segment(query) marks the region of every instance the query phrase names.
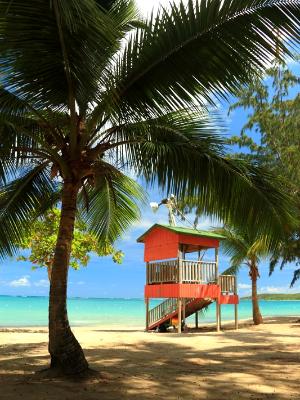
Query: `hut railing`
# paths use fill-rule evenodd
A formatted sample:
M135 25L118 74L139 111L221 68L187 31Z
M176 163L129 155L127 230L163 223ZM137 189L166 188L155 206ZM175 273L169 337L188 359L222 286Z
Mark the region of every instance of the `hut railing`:
M201 283L205 284L217 281L217 269L216 262L196 261L182 260L174 259L176 260L171 260L147 263L147 284L168 283Z
M237 287L236 276L234 275L220 275L218 278L218 282L221 288L221 292L224 293L228 294L229 293L233 294L237 294Z
M149 326L159 321L163 318L173 313L178 310L178 299L174 298L169 298L164 301L155 307L149 310L148 318L149 324ZM190 299L186 299L186 301L185 305L189 304L191 302L195 300L192 298Z
M163 318L165 316L173 313L177 308L177 299L173 298L168 298L168 299L164 301L155 307L150 310L149 311L149 315L148 319L149 321L149 325L151 325L156 322Z
M196 261L182 260L182 283L206 283L215 282L217 278L217 272L216 263L214 262Z
M147 284L150 284L166 282L178 282L179 275L178 266L178 260L170 260L166 261L149 263L147 266Z

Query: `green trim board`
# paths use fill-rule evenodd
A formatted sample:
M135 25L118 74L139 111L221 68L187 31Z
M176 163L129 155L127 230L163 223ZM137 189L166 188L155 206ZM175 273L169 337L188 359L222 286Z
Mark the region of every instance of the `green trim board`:
M173 226L162 224L155 224L149 228L146 232L137 239L137 242L143 242L144 237L150 233L153 229L157 227L159 228L163 228L174 232L178 234L182 234L195 236L202 237L207 237L221 240L226 238L225 237L219 234L209 231L200 230L189 228Z

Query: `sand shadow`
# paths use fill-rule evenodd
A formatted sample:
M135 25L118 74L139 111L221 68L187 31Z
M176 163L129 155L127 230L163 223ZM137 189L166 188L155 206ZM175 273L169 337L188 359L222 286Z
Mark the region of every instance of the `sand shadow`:
M215 335L216 346L207 350L197 350L191 345L182 344L180 336L163 334L164 342L155 342L155 334L151 336L145 334L145 340L114 345L109 348L101 348L101 344L85 351L91 367L102 373L84 382L78 382L68 379L42 379L34 373L48 363L47 343L26 343L2 347L2 366L0 374L1 392L6 395L0 399L11 400L27 396L31 400L39 399L52 400L56 399L71 400L148 400L158 399L177 400L220 400L284 400L297 399L298 387L300 356L287 344L280 342L277 335L268 335L264 332L236 332L229 330L219 334L201 332L202 341ZM243 353L233 345L235 341L242 342ZM190 337L192 341L197 333L192 333ZM190 336L186 334L183 339ZM164 338L169 336L170 340Z

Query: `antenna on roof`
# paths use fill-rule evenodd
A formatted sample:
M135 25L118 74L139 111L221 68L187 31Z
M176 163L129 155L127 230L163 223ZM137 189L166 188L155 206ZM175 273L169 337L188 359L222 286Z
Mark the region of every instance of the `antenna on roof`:
M171 194L169 198L162 199L160 203L155 202L151 202L150 205L150 206L153 211L153 212L157 212L158 208L162 205L164 205L166 206L168 210L169 224L171 226L176 226L175 212L177 211L176 197L172 194Z
M165 205L168 209L169 225L172 226L177 226L175 216L179 214L182 218L182 220L186 221L194 230L200 232L197 228L196 224L191 222L178 207L175 195L171 194L169 198L162 199L160 203L154 202L150 202L150 207L155 214L161 205Z

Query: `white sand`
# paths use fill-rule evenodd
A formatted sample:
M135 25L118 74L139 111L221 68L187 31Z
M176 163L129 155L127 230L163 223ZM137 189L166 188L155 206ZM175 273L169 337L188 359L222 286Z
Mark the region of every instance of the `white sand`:
M230 329L218 333L208 330L179 335L171 333L146 333L140 330L127 330L123 327L111 329L103 327L75 328L74 332L84 348L91 367L102 372L101 376L82 382L56 378L44 379L34 373L48 364L47 343L48 335L46 329L0 329L0 399L7 400L17 399L30 400L92 400L121 399L146 400L150 399L203 400L238 400L242 399L271 400L300 399L300 323L295 322L296 318L277 318L267 320L265 324L257 327L247 323L237 331Z

